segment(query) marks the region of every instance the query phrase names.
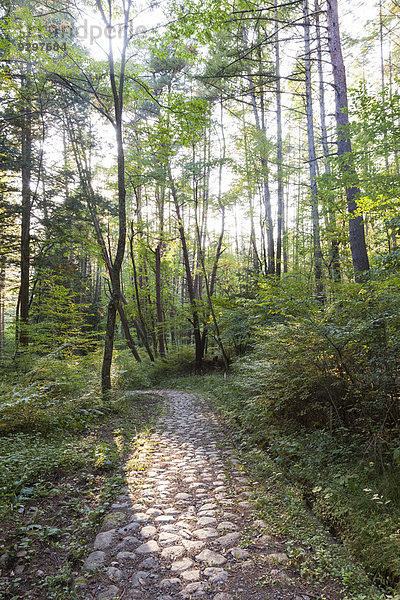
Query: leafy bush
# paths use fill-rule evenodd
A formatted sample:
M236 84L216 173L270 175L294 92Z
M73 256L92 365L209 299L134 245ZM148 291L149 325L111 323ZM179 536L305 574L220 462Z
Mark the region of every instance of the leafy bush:
M379 262L374 270L377 277L362 285L350 283L330 285L327 289L327 301L323 306L314 296L312 288L304 281L291 277L278 282L272 279L262 283L259 290L258 341L252 353L237 361L227 389L220 394L223 408L237 426L242 435L248 435L254 443L271 458L278 469L303 489L304 496L334 533L342 537L361 560L375 581L398 589L400 578L400 563L398 549L400 454L398 438L399 409L400 293L399 278L386 263ZM279 315L282 322L271 327L267 315Z
M194 369L194 351L192 347L185 347L179 350L171 351L167 358L158 358L152 363L147 357L140 363L136 362L130 351L126 350L119 351L116 357L117 371L118 381L121 388L126 389L149 389L156 386L167 378L175 377L189 373Z
M333 296L327 307L321 307L317 300L305 290L301 294L297 284L293 286L293 280L284 280L280 286L266 283L260 293L262 303L272 313L280 313L285 319L284 324L262 329L257 350L250 360L259 363L250 368L259 372L259 385L262 389L256 397L264 409L311 427L328 426L332 429L343 426L382 434L382 426L387 430L395 425L400 417L398 401L398 361L400 349L400 315L398 309L400 302L399 281L393 276L379 282L372 281L362 287L355 284L337 285L330 290ZM247 373L249 359L244 359L244 363L239 362L238 372Z
M1 385L2 399L0 405L0 432L4 434L9 433L39 431L43 433L48 433L58 428L62 428L68 431L84 429L88 421L92 418L97 418L98 411L96 395L92 396L97 391L96 374L99 355L93 354L83 358L70 357L61 359L53 356L41 357L34 362L34 367L24 374L15 375L4 380Z

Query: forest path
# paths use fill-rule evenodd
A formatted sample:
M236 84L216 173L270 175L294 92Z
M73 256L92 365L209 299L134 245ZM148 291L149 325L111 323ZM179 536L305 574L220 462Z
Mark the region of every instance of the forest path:
M249 480L229 443L218 418L203 399L193 394L176 391L139 392L162 398L165 408L151 437L149 465L137 484L138 472L127 470L127 480L135 480L134 489L127 488L110 509L94 542L94 548L85 561L87 579L77 586L77 596L83 600L107 600L113 598L124 600L178 600L201 598L213 600L306 600L310 598L292 578L288 559L279 542L268 534L265 523L256 517L255 508L250 499L255 482Z

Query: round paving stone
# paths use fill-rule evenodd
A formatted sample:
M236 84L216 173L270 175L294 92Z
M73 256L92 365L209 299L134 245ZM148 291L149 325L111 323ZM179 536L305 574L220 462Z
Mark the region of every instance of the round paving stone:
M123 578L124 574L120 569L113 567L109 567L107 570L107 574L111 581L115 582L113 583L118 583Z
M215 525L213 524L217 523L217 519L215 517L209 516L201 516L203 517L199 518L197 524L201 526L201 527L211 525Z
M97 600L108 600L117 599L119 596L119 588L113 585L108 588L97 596Z
M200 578L200 570L196 569L192 569L190 570L184 571L181 573L181 577L184 581L189 582L198 581Z
M159 583L159 587L163 589L171 587L175 585L180 585L180 579L176 578L165 578Z
M180 593L180 595L184 598L190 598L202 596L205 594L207 587L205 583L199 582L195 582L187 585Z
M121 551L123 552L119 552L116 557L118 561L132 561L136 558L136 554L132 552L126 551Z
M140 532L141 536L146 539L149 538L153 537L157 533L157 529L153 526L152 525L143 526Z
M139 546L136 551L140 554L150 553L159 552L160 548L158 544L155 540L151 540Z
M233 523L229 521L222 521L222 522L218 524L217 529L219 531L230 531L237 530L237 526Z
M171 566L171 571L176 572L181 572L188 569L194 565L193 560L187 557L183 558L183 559L173 562Z
M238 532L235 532L224 535L216 540L218 544L224 547L228 547L233 545L233 544L237 543L241 536L242 535Z
M148 572L144 571L136 571L138 572L134 573L132 577L130 582L132 587L138 587L144 584L149 574Z
M175 497L176 500L189 500L191 497L191 495L187 493L178 493Z
M218 537L218 531L214 528L209 527L207 528L201 528L194 531L193 532L194 537L195 537L200 540L204 540L209 539L216 537Z
M227 559L222 555L211 550L205 549L200 554L196 556L196 560L207 564L211 566L220 565L224 564Z
M168 546L171 545L180 540L180 536L176 534L167 532L164 532L160 533L159 538L158 540L160 545L164 546Z
M250 553L246 550L242 548L238 547L234 547L229 550L229 552L235 559L239 559L241 560L246 559L251 557Z
M170 546L164 549L161 554L161 557L165 559L171 560L175 560L182 557L185 553L185 549L184 547L180 545L175 545L177 546Z
M112 543L115 537L116 531L115 529L112 529L105 532L102 532L98 534L97 535L94 542L94 548L98 550L103 550L109 547Z
M104 566L105 560L105 553L102 551L95 551L91 553L90 553L88 557L86 559L84 563L85 568L88 570L93 570L98 569Z
M286 553L273 553L268 556L269 560L273 563L278 564L284 564L289 562L289 558Z

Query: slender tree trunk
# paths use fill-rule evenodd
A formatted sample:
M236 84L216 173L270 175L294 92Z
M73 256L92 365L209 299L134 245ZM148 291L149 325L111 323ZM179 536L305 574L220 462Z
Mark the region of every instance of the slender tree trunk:
M289 182L286 188L286 203L283 222L283 271L285 274L288 273L289 263L289 250L288 229L288 225L289 203Z
M225 230L225 207L222 201L222 181L223 163L221 160L219 167L218 190L218 202L221 212L221 229L217 245L214 262L211 275L209 287L209 294L211 298L213 296L216 283L218 266L220 257L223 251L222 248ZM221 98L220 108L221 112L221 123L222 145L222 160L224 160L226 156L226 143L224 131L223 114L223 103Z
M369 273L369 260L366 245L364 225L362 216L358 214L359 209L357 202L360 192L352 151L351 140L349 134L349 124L347 90L346 73L343 59L339 27L337 0L327 0L328 39L335 89L336 119L338 142L338 153L341 168L345 181L348 212L350 216L349 223L349 239L355 278L356 282L362 282Z
M180 238L187 283L187 291L191 308L193 332L195 344L195 360L196 370L200 371L202 367L204 347L200 329L200 323L197 304L196 302L193 278L192 272L190 264L190 260L185 231L183 224L179 201L170 169L169 170L169 178L171 186L171 191L175 207L178 224L178 229Z
M322 301L324 295L322 279L322 254L320 238L320 229L318 203L317 178L317 168L315 146L312 95L311 65L310 54L310 30L308 0L303 0L304 22L305 73L305 81L306 93L305 97L306 105L307 125L308 147L308 158L310 174L311 206L313 238L313 249L314 271L317 297Z
M250 95L256 128L260 136L260 158L263 180L263 193L265 217L265 225L267 236L267 267L266 274L275 274L275 255L274 240L270 192L269 185L269 170L263 142L266 142L266 133L263 91L261 91L261 121L256 99L254 80L249 66L248 71L248 76L250 84ZM245 44L247 45L246 31L244 35ZM259 68L262 73L262 65L260 61Z
M142 361L139 355L131 335L128 323L124 309L120 301L118 304L118 313L120 317L121 324L122 330L128 346L133 354L138 363Z
M133 221L131 224L130 249L130 254L133 272L133 278L135 293L135 297L138 310L138 316L139 320L134 319L134 324L137 331L138 335L142 342L145 347L151 361L154 362L154 356L149 344L147 330L145 321L142 310L139 289L137 272L136 265L133 248L133 239L134 235L133 228Z
M161 257L162 241L160 240L156 247L155 254L155 272L156 294L157 329L158 344L159 352L161 357L165 357L166 353L165 349L164 336L164 321L162 305L161 284Z
M319 87L320 120L321 130L321 140L324 159L324 166L325 172L329 177L331 174L328 139L326 120L325 89L323 66L322 47L320 21L319 13L320 9L320 0L315 0L316 27L317 41L317 55L318 65ZM329 271L333 280L337 282L341 282L341 271L340 260L339 241L337 233L337 227L335 211L332 205L333 197L328 197L328 218L330 238L330 264Z
M215 330L215 337L222 356L226 372L228 371L229 367L229 360L224 347L222 340L218 323L212 302L211 294L205 267L204 257L201 245L200 232L199 225L196 217L196 221L195 225L199 248L199 256L201 267L203 272L206 290L207 299L209 308L212 318ZM205 341L205 337L204 335L203 344L203 351L204 353Z
M222 248L223 241L225 229L225 206L221 205L221 229L217 245L210 281L209 292L210 296L213 296L217 279L217 273L219 261L221 255L223 251Z
M5 340L5 293L6 271L6 260L5 256L1 256L0 259L0 358L2 355L4 350Z
M31 210L31 196L32 146L32 108L30 96L30 79L29 74L23 80L23 86L22 90L24 111L22 131L22 198L21 225L21 240L20 279L19 304L20 318L20 327L19 342L21 346L26 347L29 343L28 327L29 321L29 289L30 267L30 232Z
M111 389L111 370L114 342L114 335L116 319L116 315L118 302L119 298L115 296L109 300L107 311L107 316L104 351L101 374L102 389L103 393L110 389Z
M277 132L277 178L278 188L277 224L277 240L276 263L276 274L280 278L282 269L282 243L284 216L284 198L283 175L283 167L282 163L283 159L282 121L282 110L280 68L279 26L278 19L278 7L277 0L274 0L275 38L275 61L276 83L276 98Z
M262 268L262 264L258 252L256 234L254 222L254 213L253 196L251 186L250 168L249 164L248 141L245 128L245 122L244 124L244 144L247 182L247 192L249 205L250 221L250 248L249 253L252 260L254 272L258 273ZM268 263L266 257L266 253L264 248L265 273L268 273ZM239 256L239 249L237 233L237 226L236 228L236 255Z

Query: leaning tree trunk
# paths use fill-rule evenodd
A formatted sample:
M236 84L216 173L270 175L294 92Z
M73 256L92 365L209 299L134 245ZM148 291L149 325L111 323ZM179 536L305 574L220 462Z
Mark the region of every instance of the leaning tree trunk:
M359 212L357 200L360 194L349 132L348 104L346 73L343 58L339 27L337 0L327 0L328 40L334 81L335 95L338 155L344 180L351 181L350 185L346 185L347 208L350 216L349 223L349 240L356 282L362 282L368 274L370 268L367 252L363 219Z

